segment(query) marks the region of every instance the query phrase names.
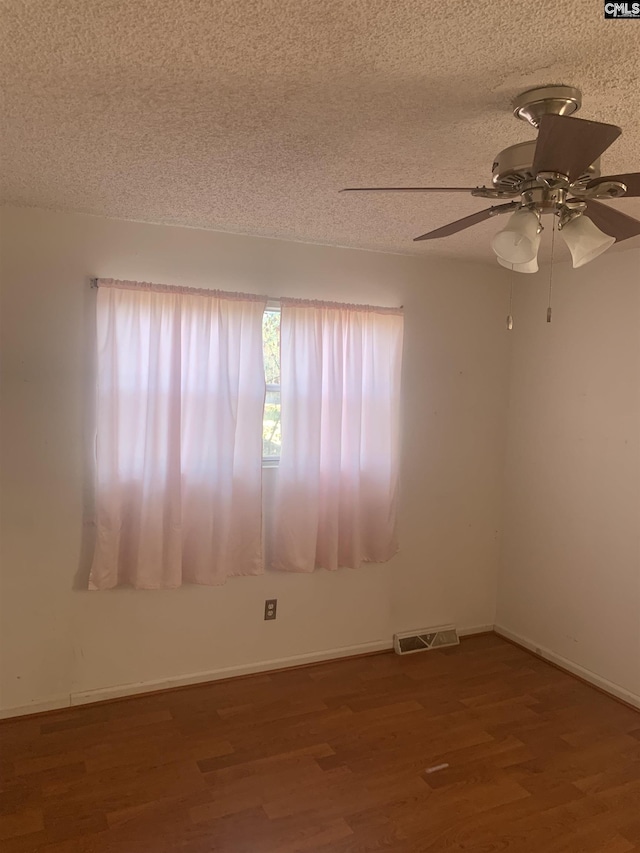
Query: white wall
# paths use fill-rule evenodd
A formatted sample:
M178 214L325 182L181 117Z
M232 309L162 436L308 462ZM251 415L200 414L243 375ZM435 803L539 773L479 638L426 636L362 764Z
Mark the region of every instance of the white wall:
M545 323L547 288L520 280L516 282L506 473L503 560L498 597L497 622L500 627L574 669L581 668L627 699L640 698L640 250L604 255L577 271L564 262L554 272L554 308L552 324Z
M24 209L4 209L2 223L2 547L0 709L62 704L87 691L181 677L286 658L389 645L392 631L445 622L468 628L493 624L499 555L502 472L506 417L509 337L503 328L507 297L504 272L496 268L326 247ZM74 579L86 573L90 536L83 537L83 519L90 492L90 447L93 356L92 323L95 293L87 284L91 275L284 295L405 306L404 439L400 554L386 565L305 575L268 573L262 577L233 578L223 587L151 592L125 589L91 593L74 587ZM279 599L277 622L262 621L263 602L268 596Z

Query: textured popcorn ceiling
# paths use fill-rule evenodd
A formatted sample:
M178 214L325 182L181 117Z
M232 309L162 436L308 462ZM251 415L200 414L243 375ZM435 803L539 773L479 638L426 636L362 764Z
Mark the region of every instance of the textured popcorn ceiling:
M489 182L493 155L505 146L534 137L533 129L511 117L510 100L522 90L538 84L563 82L583 89L582 117L620 124L625 132L603 159L604 172L640 171L640 21L604 21L601 0L441 0L42 0L2 0L2 68L5 95L3 155L4 198L9 203L367 248L492 260L489 239L504 220L492 220L451 237L423 245L411 242L414 236L491 204L465 195L339 196L342 185L475 185ZM623 210L640 217L640 199L615 202ZM640 237L620 246L640 246Z

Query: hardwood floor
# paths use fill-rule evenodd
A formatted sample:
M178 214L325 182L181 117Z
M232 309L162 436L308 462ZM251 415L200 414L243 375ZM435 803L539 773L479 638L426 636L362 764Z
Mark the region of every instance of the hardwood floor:
M211 853L361 853L385 850L401 853L461 851L535 853L626 853L640 849L640 715L492 635L465 639L459 648L404 657L384 654L69 710L0 724L0 847L4 853Z

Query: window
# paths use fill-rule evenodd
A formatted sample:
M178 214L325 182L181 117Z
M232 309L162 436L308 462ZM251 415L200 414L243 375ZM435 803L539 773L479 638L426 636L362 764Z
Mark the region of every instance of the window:
M402 310L286 298L271 302L262 296L100 279L97 298L97 338L96 545L90 579L90 588L105 589L126 584L142 589L178 588L182 583L221 584L227 576L258 574L264 570L263 509L263 467L278 465L277 486L271 500L269 566L277 570L309 572L320 566L331 570L389 560L397 550L396 524L400 421L400 378L403 326ZM288 448L281 455L283 432Z
M271 504L273 523L269 564L275 570L309 572L320 566L330 570L389 560L397 550L396 519L399 461L401 360L403 333L402 310L283 298L281 328L281 389L283 430L286 449L279 462L277 486Z
M266 297L130 282L100 281L97 296L96 544L90 579L91 588L102 589L128 584L140 589L176 588L183 583L218 585L228 576L262 573L262 478L260 441L265 399L263 340L262 329Z
M266 388L266 393L263 417L263 464L276 464L280 458L282 437L281 432L280 340L280 328L281 312L279 307L269 305L264 312L262 328L263 342L263 353Z

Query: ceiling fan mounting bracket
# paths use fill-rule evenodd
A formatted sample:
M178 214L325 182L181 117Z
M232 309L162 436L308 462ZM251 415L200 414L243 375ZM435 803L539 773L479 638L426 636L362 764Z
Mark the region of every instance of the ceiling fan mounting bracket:
M626 194L628 187L624 182L604 180L591 187L575 187L572 191L581 198L600 199L607 200L619 198Z
M494 188L489 188L484 186L482 187L478 187L471 190L471 196L476 197L494 199L500 199L513 198L520 194L518 190Z
M564 189L568 189L570 185L570 179L565 175L558 172L539 172L536 177L537 181L541 182L548 190Z
M542 116L550 114L569 116L578 111L582 104L582 96L580 90L574 87L562 85L553 85L533 88L522 93L516 97L513 103L513 111L516 118L527 122L537 129Z

